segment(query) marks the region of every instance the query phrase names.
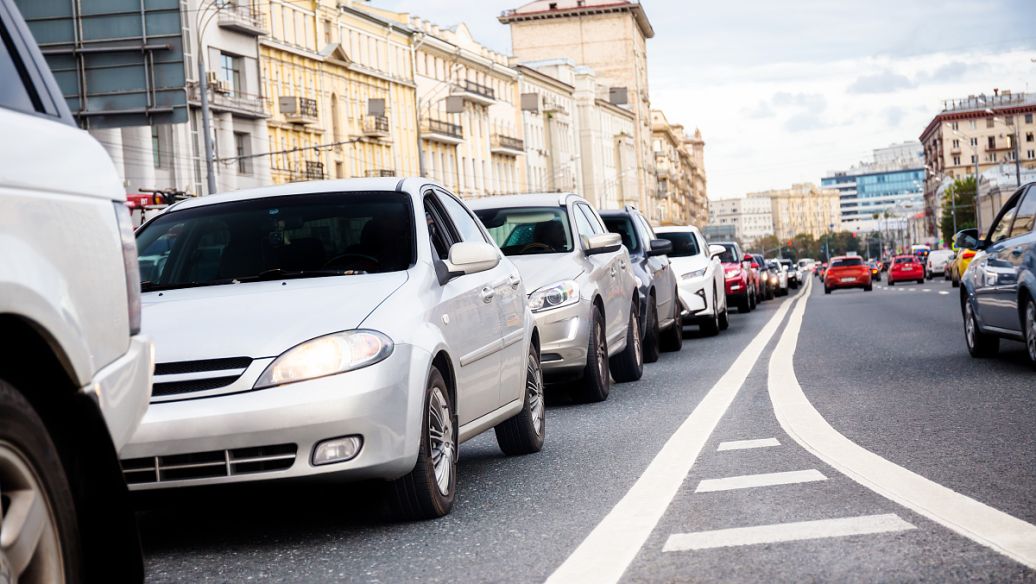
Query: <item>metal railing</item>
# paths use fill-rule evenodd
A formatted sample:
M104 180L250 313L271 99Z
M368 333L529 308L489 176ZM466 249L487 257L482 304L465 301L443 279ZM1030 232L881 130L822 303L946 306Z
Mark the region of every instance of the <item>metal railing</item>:
M306 180L321 180L325 178L324 169L324 163L317 161L306 161L301 173L302 178Z
M393 177L397 175L393 169L369 169L365 171L365 176L369 178L388 177Z
M268 100L261 96L237 91L216 91L214 87L209 85L209 102L212 107L233 109L261 114L267 114L269 105ZM196 82L192 82L187 85L189 99L196 102L200 101L200 87Z
M437 133L452 136L461 139L463 138L463 131L461 125L445 121L432 118L426 118L423 130L430 133Z
M491 134L491 144L493 147L502 148L524 152L524 141L515 137L499 134Z
M463 80L455 84L456 88L466 92L476 94L491 99L495 99L495 93L494 89L485 85L469 80Z
M364 132L370 134L387 134L389 131L389 120L387 116L377 116L369 115L364 117L363 127Z
M256 5L250 2L228 2L219 7L218 22L220 26L238 29L246 29L257 32L262 31L264 34L267 30L264 16Z

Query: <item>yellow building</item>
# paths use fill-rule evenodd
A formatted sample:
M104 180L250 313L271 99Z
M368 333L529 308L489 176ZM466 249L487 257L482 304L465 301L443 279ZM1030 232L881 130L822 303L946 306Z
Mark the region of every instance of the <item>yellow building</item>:
M748 199L762 198L770 201L772 214L773 231L779 240L784 241L805 233L811 234L814 238L819 238L830 231L835 232L841 230L841 217L839 191L832 189L823 189L812 183L798 183L787 189L779 189L747 194Z
M339 0L267 0L263 6L270 33L259 42L263 88L271 106L268 125L271 174L275 183L330 178L418 175L416 99L412 62L411 31L405 26Z

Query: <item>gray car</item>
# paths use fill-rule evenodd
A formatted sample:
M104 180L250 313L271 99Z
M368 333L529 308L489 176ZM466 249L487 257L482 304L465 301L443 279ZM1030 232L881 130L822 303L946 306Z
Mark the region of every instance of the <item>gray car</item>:
M540 334L543 371L549 381L575 381L572 387L573 396L582 401L601 401L607 398L610 388L609 370L617 382L637 381L642 376L643 358L638 310L640 298L629 257L619 235L608 232L598 214L586 200L574 194L529 194L486 198L471 202L471 206L505 254L519 269L530 290L529 303Z

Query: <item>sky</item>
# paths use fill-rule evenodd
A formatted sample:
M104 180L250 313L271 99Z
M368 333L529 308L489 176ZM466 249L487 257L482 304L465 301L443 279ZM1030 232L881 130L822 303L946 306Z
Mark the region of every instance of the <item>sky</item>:
M641 0L656 33L647 43L651 107L663 110L670 122L703 131L709 198L726 198L802 182L818 183L823 175L868 160L873 149L917 138L946 99L993 92L993 88L1036 92L1036 0ZM521 6L522 0L370 0L376 6L413 13L445 26L465 21L476 40L496 50L510 54L509 29L495 19L505 9Z

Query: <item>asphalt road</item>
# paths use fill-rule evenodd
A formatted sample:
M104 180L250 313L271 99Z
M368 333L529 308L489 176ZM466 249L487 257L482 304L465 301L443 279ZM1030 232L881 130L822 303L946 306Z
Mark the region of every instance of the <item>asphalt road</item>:
M502 456L491 432L461 446L457 503L451 516L432 522L396 523L387 518L380 505L377 485L268 486L194 491L141 501L139 514L150 582L341 581L374 582L542 582L577 552L607 560L608 552L582 542L619 505L629 504L631 487L653 481L651 463L673 435L732 367L746 366L739 355L790 298L765 303L754 313L731 315L731 329L712 339L690 333L683 350L647 367L640 383L615 385L608 402L577 406L558 396L549 401L546 446L540 454L515 458ZM630 582L741 581L1036 581L1035 571L878 493L839 471L799 444L778 424L768 387L786 380L769 378L767 364L790 319L783 311L780 329L746 370L747 378L713 429L698 428L707 439L671 498L646 501L662 511L642 543L618 537L613 544L629 548L630 560L614 577ZM793 368L805 396L833 429L861 447L916 474L1026 522L1036 523L1036 440L1030 430L1036 417L1036 374L1027 368L1021 344L1005 343L1002 357L980 361L969 358L963 343L956 290L940 282L825 294L815 285L806 303ZM834 537L824 528L807 540L748 544L735 538L728 547L663 552L672 535L774 524L778 532L793 522L847 520L872 516L900 527L893 531ZM813 481L745 488L702 488L703 481L756 474L805 472ZM775 438L779 446L718 451L724 441ZM608 581L593 573L583 581Z

